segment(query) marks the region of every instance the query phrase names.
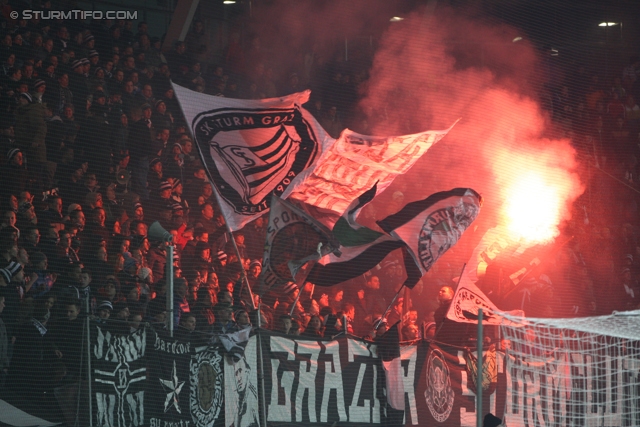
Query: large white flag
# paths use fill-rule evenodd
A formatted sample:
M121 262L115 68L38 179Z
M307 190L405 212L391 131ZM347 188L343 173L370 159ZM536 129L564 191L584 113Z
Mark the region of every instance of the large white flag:
M300 106L309 100L310 90L283 97L259 100L244 100L213 96L195 92L174 84L174 90L209 176L219 196L222 212L231 230L237 230L267 210L272 193L285 199L306 177L325 151L335 142L322 128L308 111Z
M342 215L352 201L371 188L377 181L378 193L383 192L397 176L406 173L425 152L448 133L453 126L446 130L440 131L427 131L410 135L387 137L362 135L347 129L343 131L340 137L331 148L324 153L317 166L302 185L298 186L291 194L291 198L319 208L331 211L338 215Z

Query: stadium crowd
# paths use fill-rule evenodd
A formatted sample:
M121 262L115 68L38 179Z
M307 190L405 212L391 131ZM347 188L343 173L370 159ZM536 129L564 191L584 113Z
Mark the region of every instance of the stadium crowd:
M308 282L301 290L289 285L276 293L252 297L241 279L244 271L251 289L258 287L268 216L257 219L230 237L169 81L212 95L250 99L268 98L312 88L315 95L306 107L335 138L346 126L365 134L370 127L355 107L359 85L366 81L366 71L346 67L344 62L324 62L309 53L296 71L271 67L256 36L246 46L235 31L223 52L211 52L202 22L196 21L184 42L178 42L170 52L161 52L162 39L149 34L145 22L117 21L72 22L11 20L3 2L4 27L0 45L0 152L6 156L0 169L2 222L0 232L0 388L23 385L27 376L55 383L72 381L79 375L84 320L88 315L116 334L125 334L149 323L161 328L166 318L166 243L148 238L149 226L156 221L172 234L175 247L174 318L179 338L192 339L255 325L308 337L331 337L344 332L374 338L373 325L384 328L401 320L403 338L409 340L432 335L443 320L454 291L449 287L460 272L447 263L434 267L410 293L414 303L398 298L383 319L384 312L403 279L403 264L392 256L371 273L344 286L320 289ZM551 284L538 286L531 297L551 302L538 310L550 316L599 314L640 307L640 251L637 210L640 109L637 104L640 72L640 60L636 58L607 84L581 70L542 95L557 132L571 137L581 156L611 178L594 173L589 184L589 203L583 202L585 214L573 223L575 239L559 253L571 267L571 274L557 274ZM615 203L622 213L612 220L605 210ZM390 202L402 205L403 192L395 191ZM259 302L261 311L251 310Z

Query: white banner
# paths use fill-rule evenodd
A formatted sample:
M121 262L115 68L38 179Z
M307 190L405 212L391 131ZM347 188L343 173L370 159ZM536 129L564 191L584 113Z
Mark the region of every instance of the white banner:
M292 198L322 209L326 209L341 215L351 202L378 182L378 194L383 192L397 176L406 173L422 155L447 134L452 127L443 131L427 131L415 134L391 137L370 136L359 134L348 129L344 130L339 139L321 158L318 165L306 181L291 193Z

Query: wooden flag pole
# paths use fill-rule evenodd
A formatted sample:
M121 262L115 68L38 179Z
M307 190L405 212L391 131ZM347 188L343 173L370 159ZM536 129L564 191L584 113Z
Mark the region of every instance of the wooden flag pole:
M293 317L293 313L294 313L296 307L302 293L302 291L299 287L298 290L298 294L295 300L292 305L289 315L289 316Z
M298 289L298 295L292 307L289 315L293 317L293 313L302 293L303 288L304 290L304 285L303 287ZM312 301L315 288L315 284L312 284L312 287L309 299Z
M194 143L195 147L197 147L200 158L210 183L212 186L214 197L225 221L225 227L229 236L230 236L235 251L239 261L241 260L238 248L234 238L227 219L224 214L224 211L221 207L222 205L218 191L214 183L214 181L207 166L207 163L198 143ZM241 269L242 279L248 290L251 300L252 311L257 309L255 302L254 295L250 286L244 267ZM183 117L186 117L181 103L178 101ZM191 131L191 136L195 141L195 137Z
M383 314L379 320L374 326L374 330L377 330L378 327L391 309L393 305L397 299L400 293L403 289L404 288L404 284L403 284L398 291L397 291L392 300Z
M233 244L233 246L239 261L242 267L241 270L242 279L249 293L251 300L251 305L254 312L257 308L255 302L254 295L250 286L246 272L242 263L238 248L236 242L225 218L225 226ZM218 199L217 190L213 192L216 194L216 199ZM220 205L219 199L218 204Z
M459 277L456 286L456 290L459 285L461 281L461 279L463 275L466 268L467 263L464 263Z

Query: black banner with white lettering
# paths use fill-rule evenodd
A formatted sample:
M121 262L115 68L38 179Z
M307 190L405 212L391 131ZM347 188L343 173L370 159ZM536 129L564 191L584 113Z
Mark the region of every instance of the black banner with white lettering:
M329 341L309 339L261 330L249 338L243 354L227 355L221 346L196 347L191 343L171 339L148 328L122 337L98 327L92 329L92 375L94 424L112 427L138 426L159 427L260 427L264 416L267 426L389 425L391 410L404 400L404 420L392 425L471 427L476 423L475 389L483 388L483 413L490 412L518 427L559 425L570 419L581 421L587 426L604 411L608 414L617 414L618 425L637 425L640 390L636 385L639 362L618 357L602 357L602 361L586 360L590 356L568 351L535 363L508 357L490 347L478 362L476 353L458 348L441 347L426 341L400 347L400 365L391 371L399 377L387 383L376 343L345 336ZM399 397L397 388L387 393L386 383L401 388ZM482 382L475 384L478 370L482 372Z
M127 335L114 334L107 328L96 326L92 331L92 382L94 402L94 421L96 425L114 427L212 427L224 425L224 352L219 346L196 347L190 341L171 338L163 331L157 332L150 328L144 328Z
M145 397L146 403L146 416L150 419L146 425L153 427L186 426L191 420L189 404L189 366L192 350L191 344L187 342L181 342L159 333L149 331L149 350L147 359L148 369L148 378Z
M261 337L264 354L265 400L268 425L333 424L352 425L388 424L391 411L386 399L385 379L376 344L354 338L342 337L332 341L314 341L302 338L265 333ZM401 347L401 368L399 372L404 389L405 412L404 425L475 426L475 383L468 374L478 366L475 356L460 350L444 349L426 342ZM484 372L483 387L483 412L492 412L500 417L504 413L506 380L503 367L503 355L489 350L484 356L481 368Z

